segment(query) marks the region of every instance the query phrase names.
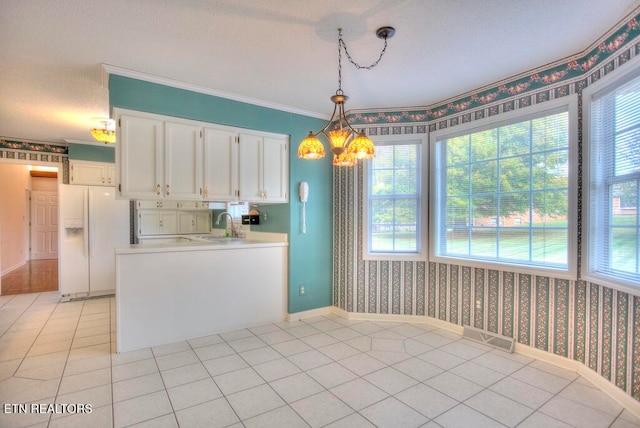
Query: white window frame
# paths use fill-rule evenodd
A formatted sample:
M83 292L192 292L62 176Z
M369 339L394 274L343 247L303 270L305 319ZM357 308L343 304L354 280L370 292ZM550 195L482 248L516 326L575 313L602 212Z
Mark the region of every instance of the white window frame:
M591 263L590 244L592 238L590 224L590 210L591 206L590 193L591 176L590 171L590 139L591 107L592 97L603 91L607 91L620 86L640 75L640 57L635 57L621 68L583 89L583 115L582 120L583 134L583 200L582 255L581 279L603 285L635 295L640 297L640 283L623 279L594 271Z
M419 142L421 176L419 177L420 213L417 226L417 231L419 252L370 252L369 205L369 178L371 161L363 161L363 214L362 218L363 226L363 235L362 239L363 249L363 260L413 261L427 261L428 251L428 173L429 158L428 139L426 134L402 134L400 135L378 136L372 138L375 145L400 145L412 142Z
M563 279L577 279L577 211L578 121L578 97L574 94L494 116L470 122L451 128L439 130L430 135L431 158L430 179L432 186L430 200L430 211L429 220L431 235L429 246L429 260L435 262L454 264L529 274L550 276ZM568 111L569 155L568 199L567 228L567 269L537 266L497 261L490 261L443 255L437 255L439 230L438 226L440 211L438 202L440 198L439 179L443 172L442 168L437 164L436 147L436 142L441 140L495 128L528 120L528 119L558 112L564 110Z

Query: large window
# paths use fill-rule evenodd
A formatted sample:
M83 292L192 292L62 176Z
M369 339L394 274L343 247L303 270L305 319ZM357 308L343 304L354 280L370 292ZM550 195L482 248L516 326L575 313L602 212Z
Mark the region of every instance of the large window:
M572 141L577 124L573 120L577 111L576 97L568 97L518 111L454 130L435 132L432 142L433 152L432 167L435 192L432 196L433 254L436 258L463 259L467 262L506 264L512 269L529 271L538 269L551 270L555 276L574 277L575 224L573 164L574 148Z
M625 65L626 69L591 86L584 93L584 133L588 146L588 170L586 174L587 200L587 268L584 276L588 279L608 284L612 281L620 285L635 287L640 286L640 215L638 209L638 196L640 188L640 65L636 60L636 65Z
M365 257L372 258L381 257L388 258L399 257L403 258L420 257L426 261L423 220L426 213L426 195L422 190L427 188L424 182L423 166L426 155L424 147L426 140L412 136L397 136L392 140L380 138L376 139L376 156L365 164L365 186L367 197L365 202L366 234L365 234L367 253Z

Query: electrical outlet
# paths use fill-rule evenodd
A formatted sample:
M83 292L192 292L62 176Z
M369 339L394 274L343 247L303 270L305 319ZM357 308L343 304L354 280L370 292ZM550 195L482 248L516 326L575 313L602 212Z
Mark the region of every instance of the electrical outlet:
M306 287L303 285L299 285L299 294L300 296L304 296L306 293Z

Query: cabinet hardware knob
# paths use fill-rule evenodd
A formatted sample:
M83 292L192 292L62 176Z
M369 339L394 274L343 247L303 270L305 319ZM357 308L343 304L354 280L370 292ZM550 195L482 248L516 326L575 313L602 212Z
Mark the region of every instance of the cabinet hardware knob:
M167 196L170 195L170 187L168 183L166 186L165 192Z
M156 189L157 196L158 195L160 195L161 189L161 188L160 184L157 184Z

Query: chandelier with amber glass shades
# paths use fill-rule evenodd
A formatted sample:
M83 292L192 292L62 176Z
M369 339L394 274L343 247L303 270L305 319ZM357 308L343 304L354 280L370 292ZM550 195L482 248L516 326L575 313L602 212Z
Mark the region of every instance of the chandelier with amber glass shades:
M341 54L343 49L350 62L358 69L371 69L379 63L387 48L387 39L395 35L395 29L391 27L381 27L376 32L377 37L384 40L384 46L377 60L370 65L364 66L357 64L352 58L342 37L342 29L338 29L338 88L331 99L334 104L333 114L325 126L318 132L309 131L308 135L299 145L297 154L298 158L311 159L322 159L325 155L324 145L318 138L318 134L323 134L327 140L330 148L333 153L333 166L355 166L358 159L370 159L374 157L375 151L374 143L367 137L364 131L357 132L350 124L344 113L344 104L348 98L341 89L342 77Z
M91 134L96 140L106 144L111 144L115 143L116 139L115 134L115 122L111 119L95 118L92 120L101 124L101 127L96 126L90 129Z

